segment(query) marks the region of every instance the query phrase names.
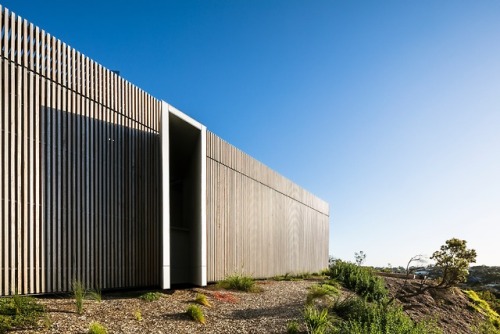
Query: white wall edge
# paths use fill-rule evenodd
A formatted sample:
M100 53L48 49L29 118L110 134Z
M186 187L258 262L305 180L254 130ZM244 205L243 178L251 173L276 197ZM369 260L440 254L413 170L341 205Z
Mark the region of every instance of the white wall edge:
M169 180L169 106L166 102L162 101L161 124L161 143L162 193L162 289L170 289L171 285L170 266L170 200L169 191L170 187Z
M206 194L206 126L195 120L181 111L162 100L162 120L166 118L167 122L162 122L162 167L163 211L163 280L162 285L164 289L170 289L170 231L169 192L169 153L168 148L169 144L168 135L168 122L169 112L201 131L201 148L200 152L201 168L201 173L200 178L201 184L200 188L201 204L200 212L201 216L201 229L200 238L201 258L200 269L201 277L198 277L198 284L202 286L207 286L207 245ZM166 126L166 136L164 135L163 126Z
M168 104L164 102L164 103L168 105L168 108L169 112L180 118L193 126L201 130L206 127L199 122L189 116L171 105Z
M206 127L202 125L201 130L201 195L201 241L201 285L206 287L207 283L207 224L206 203L207 203L206 178L207 173L206 170L207 166L206 165L207 158L206 151Z

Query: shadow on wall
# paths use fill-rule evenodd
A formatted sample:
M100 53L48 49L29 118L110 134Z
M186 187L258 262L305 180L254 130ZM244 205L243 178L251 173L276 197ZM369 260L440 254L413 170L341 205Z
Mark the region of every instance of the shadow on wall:
M119 114L103 109L96 112L96 117L88 117L50 108L43 108L40 127L42 140L41 185L42 235L45 264L41 269L45 278L45 291L71 291L71 282L76 279L82 281L87 287L104 289L161 285L161 144L159 134Z

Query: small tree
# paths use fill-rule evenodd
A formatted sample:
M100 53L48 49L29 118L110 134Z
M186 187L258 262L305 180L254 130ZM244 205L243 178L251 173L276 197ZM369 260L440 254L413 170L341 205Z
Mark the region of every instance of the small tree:
M355 253L355 260L357 265L360 266L363 264L366 258L366 253L365 253L362 251L358 252L360 253L356 252Z
M465 240L461 240L456 238L451 239L446 241L446 244L441 246L440 250L433 253L432 257L430 258L436 261L436 267L442 268L442 279L438 286L439 287L450 287L462 282L466 281L467 278L469 265L476 262L476 251L473 249L467 249Z

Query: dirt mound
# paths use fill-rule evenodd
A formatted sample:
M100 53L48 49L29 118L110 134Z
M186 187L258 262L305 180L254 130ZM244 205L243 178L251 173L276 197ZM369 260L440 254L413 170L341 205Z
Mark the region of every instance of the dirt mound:
M467 334L472 332L472 328L476 326L484 320L483 316L472 308L471 304L468 298L460 289L456 288L446 289L429 289L419 294L422 282L418 280L388 277L383 277L391 295L402 305L405 312L415 321L419 321L425 319L435 319L445 334Z

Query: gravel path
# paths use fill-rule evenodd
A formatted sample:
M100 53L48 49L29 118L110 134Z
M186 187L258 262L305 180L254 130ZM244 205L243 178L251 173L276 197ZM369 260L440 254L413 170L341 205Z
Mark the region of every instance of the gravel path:
M84 301L84 311L82 315L75 313L74 299L64 298L40 298L41 302L47 307L48 315L44 322L49 328L32 331L20 331L16 333L87 333L91 322L96 321L107 327L109 333L192 333L286 333L287 323L292 320L297 320L301 318L308 288L314 281L262 281L258 283L263 289L261 293L246 293L221 290L217 290L212 287L169 291L159 301L147 302L136 297L139 295L105 295L102 302L88 300ZM206 295L212 307L202 306L206 320L205 326L193 321L185 314L187 307L193 302L197 291ZM136 318L137 311L142 315L142 321Z

